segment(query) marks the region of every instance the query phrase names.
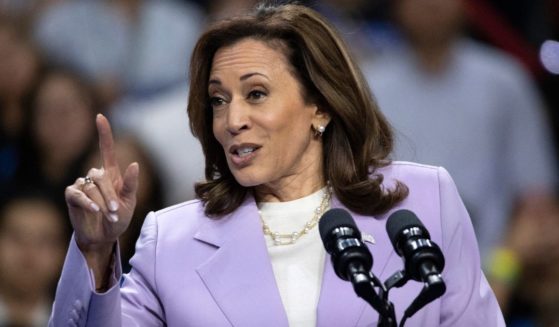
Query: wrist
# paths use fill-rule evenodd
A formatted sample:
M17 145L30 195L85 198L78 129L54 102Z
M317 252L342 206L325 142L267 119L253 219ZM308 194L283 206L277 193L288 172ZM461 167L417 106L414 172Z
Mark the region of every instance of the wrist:
M85 246L78 243L78 247L85 257L97 261L103 261L112 254L116 242L111 243L90 245Z
M111 254L117 241L95 242L90 242L87 238L83 239L75 232L75 241L79 249L86 257L94 259L100 259L105 257Z
M116 242L83 246L78 243L78 247L82 253L93 276L95 284L95 290L98 292L106 291L110 287L111 277L114 271L114 257Z

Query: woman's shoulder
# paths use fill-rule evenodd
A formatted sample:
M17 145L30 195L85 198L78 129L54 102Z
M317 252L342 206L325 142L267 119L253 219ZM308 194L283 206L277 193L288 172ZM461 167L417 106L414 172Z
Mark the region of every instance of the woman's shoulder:
M438 188L441 182L450 181L452 180L446 169L442 167L412 162L400 161L394 161L386 166L378 169L374 172L382 175L384 179L383 183L385 187L389 187L398 181L404 184L410 188L420 187L423 188L431 185L434 187Z
M152 224L156 225L159 234L165 234L165 235L177 233L184 234L184 233L191 234L196 232L201 224L208 219L204 213L204 206L201 200L196 199L173 205L151 213L147 216L152 219Z
M452 230L465 219L469 219L465 210L461 199L455 184L450 175L445 168L438 166L434 166L410 162L403 162L395 161L389 165L377 170L377 174L382 174L384 179L383 184L384 187L392 187L397 182L403 183L409 190L408 195L405 199L385 214L387 218L391 213L400 209L405 209L413 211L426 226L430 232L433 239L440 244L443 244L443 234L445 230L448 232Z
M408 196L401 202L389 211L392 212L401 209L406 209L414 211L421 217L430 217L436 220L441 219L441 206L447 197L460 198L453 180L445 168L438 166L427 165L413 162L395 161L390 164L377 170L376 174L382 174L383 178L383 187L388 188L392 188L399 182L405 185L408 189Z
M186 214L203 214L204 207L202 201L198 199L195 199L183 202L173 205L167 207L159 210L154 213L159 217L171 217L165 219L175 219L182 216Z

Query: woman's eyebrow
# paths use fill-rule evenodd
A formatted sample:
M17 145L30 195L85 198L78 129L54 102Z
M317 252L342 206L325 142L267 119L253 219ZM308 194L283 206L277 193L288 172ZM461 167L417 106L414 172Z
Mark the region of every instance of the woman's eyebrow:
M208 83L209 85L214 84L220 85L222 84L220 80L216 79L210 79Z
M245 74L240 77L240 81L243 81L253 76L258 75L263 77L269 80L269 77L267 75L260 73L256 72L253 72Z
M260 73L256 72L253 72L242 75L239 79L240 81L244 81L250 78L250 77L257 76L255 75L261 76L269 80L269 78L267 75ZM213 78L215 79L210 79L208 83L209 85L213 84L220 85L223 83L218 79Z

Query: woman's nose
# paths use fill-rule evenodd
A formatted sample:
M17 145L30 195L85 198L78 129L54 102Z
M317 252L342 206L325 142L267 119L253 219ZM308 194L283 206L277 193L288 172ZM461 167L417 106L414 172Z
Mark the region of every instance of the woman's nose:
M250 128L250 106L241 100L233 100L229 105L227 113L227 130L232 134L237 134L242 132L242 131Z

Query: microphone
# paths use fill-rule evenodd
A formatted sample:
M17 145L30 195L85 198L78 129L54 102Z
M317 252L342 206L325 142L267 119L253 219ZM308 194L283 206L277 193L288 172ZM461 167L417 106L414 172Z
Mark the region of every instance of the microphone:
M435 243L430 240L430 234L414 213L408 210L403 209L395 212L389 217L386 226L387 232L393 246L397 253L404 258L405 264L405 270L409 278L421 282L426 282L432 274L439 274L443 270L445 262L444 257L439 247Z
M380 317L378 326L389 327L396 327L396 320L393 305L386 297L382 297L387 295L385 286L370 272L373 264L373 258L366 245L362 241L361 234L351 215L346 210L339 208L334 208L324 213L319 222L319 232L326 251L330 254L332 263L337 276L343 280L352 282L355 293L368 303L378 312ZM374 288L375 286L380 288L381 295L379 297Z
M346 281L353 281L355 279L362 279L368 276L373 264L373 259L371 253L362 241L360 232L351 216L345 209L335 208L327 211L321 218L319 222L319 230L322 241L326 250L331 256L331 260L337 276Z
M422 223L412 211L402 209L391 214L387 221L386 227L388 235L395 250L399 256L403 257L405 268L404 274L406 279L411 279L424 283L424 287L420 294L412 303L405 313L406 317L410 317L426 304L439 297L446 291L446 287L442 278L441 273L444 268L445 262L442 252L436 243L431 241L429 233Z

